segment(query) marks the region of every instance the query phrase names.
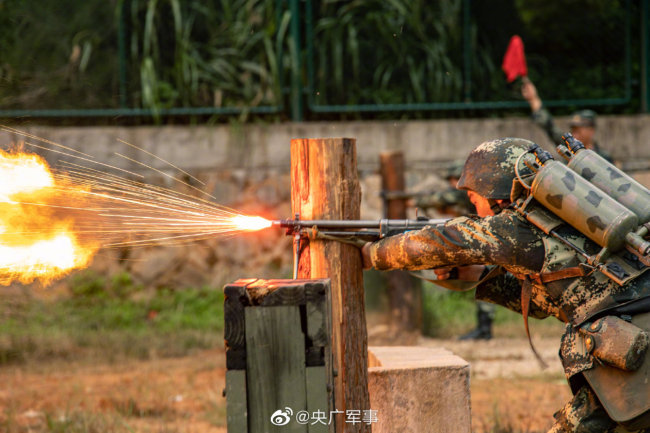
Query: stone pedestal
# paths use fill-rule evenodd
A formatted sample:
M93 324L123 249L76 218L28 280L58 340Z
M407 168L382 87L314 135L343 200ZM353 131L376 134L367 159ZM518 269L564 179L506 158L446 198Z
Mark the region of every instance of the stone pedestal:
M370 347L368 377L371 408L377 411L378 420L372 427L373 433L426 433L471 433L469 363L445 349L416 347Z

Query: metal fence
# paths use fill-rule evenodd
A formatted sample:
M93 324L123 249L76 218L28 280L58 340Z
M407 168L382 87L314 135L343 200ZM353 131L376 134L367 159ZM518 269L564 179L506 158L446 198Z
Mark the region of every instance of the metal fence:
M101 16L101 25L70 20L66 7L46 11L50 20L71 24L66 28L39 26L37 17L8 22L31 35L42 33L33 43L52 44L59 40L62 45L52 47L53 61L46 63L6 60L0 68L0 117L103 117L268 114L297 120L314 120L337 114L386 112L385 118L408 112L514 109L527 106L515 88L507 86L499 65L511 34L520 34L524 39L531 78L536 84L547 107L599 106L622 112L647 111L650 92L648 88L649 58L648 0L602 0L569 2L561 7L541 0L531 0L523 10L510 1L473 2L469 0L361 0L346 2L327 0L278 0L168 1L122 0L108 9L106 0L88 0L88 19ZM8 52L19 39L10 37L0 41ZM23 46L22 52L38 53L42 46ZM4 15L11 17L13 10L5 6ZM81 96L77 99L65 99L73 93ZM49 85L56 79L65 85Z

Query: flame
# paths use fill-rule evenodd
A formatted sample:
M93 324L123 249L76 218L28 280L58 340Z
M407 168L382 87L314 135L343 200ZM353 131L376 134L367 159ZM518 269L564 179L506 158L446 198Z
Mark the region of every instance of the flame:
M19 152L5 152L0 149L0 285L7 285L15 281L25 284L38 280L47 283L75 269L86 267L98 248L113 247L173 244L232 234L256 231L273 226L271 221L259 216L248 216L205 199L132 180L74 163L66 165L67 171L49 168L45 160L38 155ZM80 156L82 161L119 171L125 170ZM126 171L129 175L140 175Z
M10 153L0 150L0 285L7 285L16 280L25 284L38 279L44 284L64 275L73 269L85 267L97 248L86 242L82 242L74 233L74 219L70 215L55 211L48 205L62 195L60 189L45 160L38 155L25 153ZM70 200L69 190L67 196Z
M251 216L239 215L231 218L230 223L234 226L236 230L247 231L256 231L261 230L265 228L271 227L272 223L268 220L262 217L256 216Z

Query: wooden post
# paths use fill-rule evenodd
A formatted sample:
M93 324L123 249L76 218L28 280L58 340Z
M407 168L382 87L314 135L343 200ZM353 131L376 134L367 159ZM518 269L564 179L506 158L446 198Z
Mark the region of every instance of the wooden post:
M390 328L394 333L403 332L418 332L421 328L421 286L405 271L392 271L387 273L387 282L389 297L390 319ZM404 158L402 151L380 152L380 168L383 191L400 192L405 191ZM390 219L403 219L407 217L405 199L388 199L385 204L386 208L386 217Z
M333 410L343 411L336 418L336 432L371 432L371 425L364 423L346 423L346 410L365 411L370 409L367 372L367 334L365 317L361 254L356 247L333 241L311 241L302 245L297 278L330 278L332 302L332 349L335 390ZM358 179L355 140L347 138L330 138L326 139L295 139L291 141L291 164L292 208L293 214L299 213L302 219L359 219L361 191Z

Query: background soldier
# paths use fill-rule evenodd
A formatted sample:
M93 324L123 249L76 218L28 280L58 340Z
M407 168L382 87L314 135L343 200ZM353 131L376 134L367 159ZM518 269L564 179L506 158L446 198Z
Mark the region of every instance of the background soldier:
M476 210L470 200L466 191L457 189L457 184L462 172L464 161L454 161L445 172L444 177L449 184L447 188L441 191L437 191L429 195L417 197L414 205L426 212L431 209L444 216L449 216L453 217L467 215L476 213Z
M530 105L534 122L540 126L544 130L555 145L561 144L563 132L556 126L551 115L548 110L544 108L535 86L527 77L524 77L521 91L524 98ZM584 144L586 148L595 151L612 163L612 157L594 139L596 124L596 113L591 110L579 110L572 115L570 123L571 132L573 136Z
M467 190L471 201L476 207L479 217L458 217L439 227L431 227L386 238L363 246L364 266L380 269L435 269L439 279L449 279L456 265L459 280L476 281L476 298L497 303L522 314L527 322L528 316L539 318L553 316L567 324L561 343L560 356L566 376L574 394L574 398L555 414L555 422L551 432L608 432L617 427L617 423L610 418L603 405L634 401L646 414L650 407L647 386L642 379L616 379L614 386L602 388L591 379L594 371L618 372L622 371L606 365L590 350L589 337L599 335L603 327L593 327L603 319L622 320L615 316L628 314L646 318L648 309L644 304L650 299L650 272L642 273L621 286L596 270L586 273L583 264L585 259L573 249L532 225L512 207L510 202L516 161L533 143L527 140L510 138L485 142L471 152L466 162L458 187ZM565 222L554 230L592 256L601 248ZM622 352L620 345L616 357L623 360L628 354ZM648 371L650 361L642 367L641 374ZM531 212L538 206L541 212L542 206L533 201ZM650 428L647 422L635 428ZM609 339L604 345L615 343Z
M438 191L428 196L420 197L416 200L415 205L426 213L429 209L433 209L441 215L455 217L476 214L476 209L469 199L467 191L458 189L457 185L462 173L464 161L455 161L449 167L445 174L445 179L449 182L449 187L442 191ZM496 305L480 300L476 302L477 306L477 324L476 328L458 338L461 340L466 340L483 339L488 340L492 338L492 326L495 314Z

